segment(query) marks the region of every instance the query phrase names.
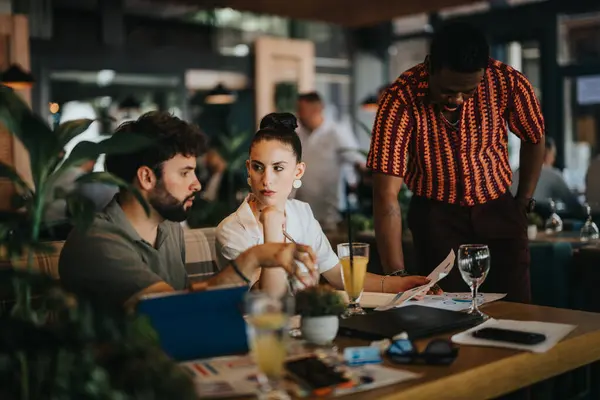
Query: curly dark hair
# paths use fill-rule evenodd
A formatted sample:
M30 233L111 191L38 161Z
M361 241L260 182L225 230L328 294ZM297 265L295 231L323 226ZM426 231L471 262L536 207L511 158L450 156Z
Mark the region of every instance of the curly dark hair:
M153 169L159 180L162 176L162 164L178 155L198 157L206 151L206 138L199 127L188 123L166 112L153 111L144 114L136 120L123 123L116 130L114 135L124 135L132 133L143 134L157 140L152 145L134 153L123 155L106 155L106 170L129 183L133 182L139 168L145 166Z
M483 32L469 24L460 22L453 22L445 25L435 33L432 39L430 47L430 60L432 71L435 72L442 68L447 68L453 71L463 73L471 73L487 67L490 53L489 45Z

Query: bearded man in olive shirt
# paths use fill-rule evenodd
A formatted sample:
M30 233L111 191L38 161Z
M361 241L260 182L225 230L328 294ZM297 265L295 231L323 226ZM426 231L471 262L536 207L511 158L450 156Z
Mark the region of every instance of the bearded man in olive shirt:
M61 281L67 290L88 299L97 305L112 308L130 307L141 297L148 294L198 288L190 285L185 267L185 244L183 231L179 222L184 221L201 186L195 174L196 158L204 151L204 137L199 129L167 113L153 112L141 116L138 120L121 125L114 134L123 135L135 132L145 134L157 140L150 146L133 154L106 157L107 170L137 188L149 205L151 211L149 216L135 197L126 190L121 190L103 211L97 215L90 229L85 232L74 230L67 239L60 256L59 269ZM254 247L243 253L228 267L198 287L247 283L250 276L260 267L281 267L292 273L297 273L296 260L305 264L315 273L308 277L297 275L305 284L312 284L316 281L315 256L311 249L304 246L280 243Z

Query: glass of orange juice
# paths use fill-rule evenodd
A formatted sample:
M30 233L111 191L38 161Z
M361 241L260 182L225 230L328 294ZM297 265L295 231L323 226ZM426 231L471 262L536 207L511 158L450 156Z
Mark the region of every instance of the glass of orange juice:
M355 315L364 315L365 313L359 303L364 288L364 284L369 258L369 244L363 243L342 243L337 246L338 254L342 267L342 276L344 287L349 299L349 305L342 317L346 318Z
M294 312L294 300L290 295L282 298L275 298L261 292L251 292L246 295L245 301L247 317L249 342L252 353L259 370L258 378L259 388L258 399L286 400L291 398L282 387L284 373L284 363L287 356L287 344L289 336L289 327L290 319Z

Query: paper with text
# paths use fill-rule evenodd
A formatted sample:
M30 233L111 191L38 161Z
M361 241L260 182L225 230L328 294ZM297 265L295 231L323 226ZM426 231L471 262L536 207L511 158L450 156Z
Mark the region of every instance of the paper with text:
M446 292L441 295L428 295L422 300L416 303L414 302L406 302L398 307L402 307L411 304L416 304L423 306L454 311L463 311L469 309L471 305L472 294L467 292L455 293ZM506 297L506 293L478 293L476 301L479 307Z
M375 311L383 311L400 306L409 300L420 294L428 292L431 287L448 275L454 266L455 254L453 250L451 250L447 257L428 275L429 282L428 284L413 288L404 292L398 293L388 304L376 308Z

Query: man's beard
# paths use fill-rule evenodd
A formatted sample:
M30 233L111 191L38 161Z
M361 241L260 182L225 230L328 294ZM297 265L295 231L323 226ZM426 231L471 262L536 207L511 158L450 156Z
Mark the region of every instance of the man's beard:
M163 219L175 222L184 222L187 218L189 209L185 210L185 204L189 199L193 199L195 197L195 193L189 196L182 201L180 201L169 193L166 189L163 182L159 182L156 187L149 196L149 203Z

